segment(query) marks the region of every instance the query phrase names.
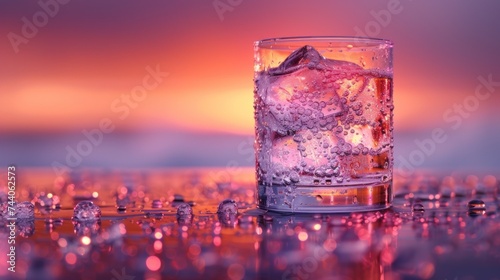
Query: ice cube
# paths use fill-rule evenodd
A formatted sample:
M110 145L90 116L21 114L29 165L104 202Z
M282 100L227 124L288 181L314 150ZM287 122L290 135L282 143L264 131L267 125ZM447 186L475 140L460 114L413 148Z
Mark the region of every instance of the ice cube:
M293 136L287 136L279 138L273 140L271 155L271 165L275 172L282 172L286 173L291 171L294 168L299 166L301 161L300 154L298 148L298 143L294 141Z
M336 172L332 166L339 161L338 154L332 152L339 144L340 139L338 137L334 132L327 131L313 132L309 130L297 132L295 139L300 141L298 148L301 156L301 166L304 172L314 174L322 177L326 175L333 176Z
M392 110L391 82L389 78L385 77L374 77L367 74L364 76L360 76L354 80L347 81L347 83L351 83L352 87L351 90L346 90L344 96L346 104L347 102L348 114L353 116L351 123L372 124L382 117L389 116Z
M259 74L256 80L256 87L258 110L259 114L257 117L260 123L268 125L274 131L282 135L290 134L300 129L309 128L311 121L322 119L325 124L334 122L334 117L344 114L347 109L336 91L334 81L340 73L340 68L350 63L325 59L312 47L306 46L294 52L278 67Z
M367 89L368 82L368 78L362 75L354 73L350 73L342 77L338 77L335 81L334 86L338 93L341 99L342 98L347 102L361 101L361 103L366 104L366 100L361 97L367 96L366 91L364 94L364 90Z
M296 120L304 116L316 115L316 117L333 115L336 116L343 114L344 107L336 91L334 82L327 75L325 71L314 69L303 68L288 75L279 76L269 85L266 96L265 102L270 108L272 112L279 120L284 113L291 113L291 118ZM305 110L298 111L300 107Z
M345 142L350 144L355 147L360 145L369 149L378 149L378 141L375 141L373 134L373 128L369 125L354 125L347 129L347 133L344 137Z
M365 174L382 171L388 168L390 157L388 150L390 143L390 139L389 135L381 132L381 126L372 127L371 125L355 125L350 127L349 131L344 135L345 143L350 145L352 148L349 153L341 154L341 159L340 161L342 172L345 176L349 176L352 178L356 178Z
M332 166L339 161L338 154L330 152L339 145L340 138L333 132L323 131L313 132L309 130L302 130L297 132L292 136L282 137L274 140L271 155L271 165L275 174L291 174L298 170L302 170L303 172L312 174L316 172L321 175L323 173L329 176L336 174Z
M311 68L316 66L320 61L324 59L317 50L310 46L306 45L290 54L278 67L269 70L269 74L274 75L279 75L288 74L301 68L306 66Z
M350 127L347 131L347 135L344 136L345 141L349 143L355 147L360 145L365 148L372 150L376 150L386 148L390 144L389 129L389 121L385 119L380 118L378 122L375 123L375 126L369 125L355 125ZM361 153L363 148L359 148L360 151Z

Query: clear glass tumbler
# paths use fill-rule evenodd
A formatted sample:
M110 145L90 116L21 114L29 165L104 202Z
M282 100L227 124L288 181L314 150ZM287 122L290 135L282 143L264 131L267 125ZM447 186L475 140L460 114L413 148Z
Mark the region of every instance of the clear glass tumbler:
M297 37L266 39L254 43L255 83L254 98L256 138L256 170L258 185L258 206L264 209L283 212L343 212L366 211L388 208L391 204L392 196L393 140L393 82L392 53L393 45L391 41L380 39L349 37Z

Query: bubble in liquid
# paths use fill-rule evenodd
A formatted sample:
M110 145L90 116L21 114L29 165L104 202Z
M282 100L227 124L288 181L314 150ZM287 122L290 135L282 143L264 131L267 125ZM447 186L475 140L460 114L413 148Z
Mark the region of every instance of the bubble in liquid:
M235 201L231 199L226 199L219 204L217 213L228 214L237 214L238 210L238 207Z
M484 210L486 209L486 205L485 205L484 201L475 199L468 202L467 206L469 210Z
M81 201L75 206L74 211L74 219L81 221L92 221L99 220L101 217L101 213L100 208L91 201Z

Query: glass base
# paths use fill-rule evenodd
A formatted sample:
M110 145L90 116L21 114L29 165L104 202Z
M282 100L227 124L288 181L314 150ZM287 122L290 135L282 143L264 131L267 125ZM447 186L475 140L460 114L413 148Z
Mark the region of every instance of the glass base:
M258 190L258 207L265 210L290 213L340 213L370 211L385 209L391 206L392 198L392 181L387 182L363 185L357 184L337 186L297 185L277 185L267 186L259 185Z

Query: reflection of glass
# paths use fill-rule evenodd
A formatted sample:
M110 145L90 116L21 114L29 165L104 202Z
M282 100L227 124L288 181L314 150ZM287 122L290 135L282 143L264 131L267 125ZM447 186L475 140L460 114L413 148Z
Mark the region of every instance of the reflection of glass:
M345 212L388 208L392 200L392 177L393 153L392 121L393 115L392 84L392 42L379 39L329 37L268 39L255 42L255 92L254 99L256 130L256 162L258 185L259 207L282 212Z
M384 215L379 213L369 213L367 214L355 214L348 216L340 216L316 217L308 215L298 216L283 216L276 213L259 218L259 226L263 236L259 244L260 268L259 272L261 277L268 276L273 279L315 279L335 275L334 279L384 279L389 272L395 245L395 237L397 228L384 222Z

